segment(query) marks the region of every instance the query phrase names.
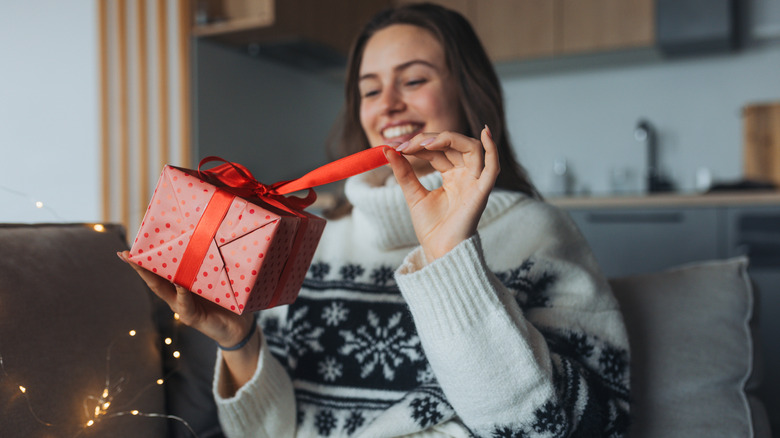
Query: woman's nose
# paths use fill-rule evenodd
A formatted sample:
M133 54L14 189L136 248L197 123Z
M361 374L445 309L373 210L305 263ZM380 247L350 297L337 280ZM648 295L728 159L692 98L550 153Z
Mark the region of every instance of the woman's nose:
M386 87L382 92L381 99L381 103L383 112L387 113L401 111L404 107L404 102L402 97L398 90L394 87Z

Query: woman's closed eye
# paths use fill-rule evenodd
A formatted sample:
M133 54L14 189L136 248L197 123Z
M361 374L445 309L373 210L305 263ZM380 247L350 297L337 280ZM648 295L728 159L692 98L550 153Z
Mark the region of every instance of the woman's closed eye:
M404 86L408 88L414 88L424 84L427 82L427 78L416 78L418 79L413 79L405 81L404 82Z

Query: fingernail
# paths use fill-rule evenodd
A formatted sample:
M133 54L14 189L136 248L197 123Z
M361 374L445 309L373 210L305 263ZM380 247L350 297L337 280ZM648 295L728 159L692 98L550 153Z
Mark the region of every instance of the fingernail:
M395 149L396 148L402 143L397 141L392 141L385 144L388 146Z
M485 126L485 130L486 130L488 135L491 139L493 138L492 133L490 129L486 123Z
M397 146L396 149L397 151L401 151L405 149L409 146L409 141L406 141Z
M420 143L420 146L424 146L422 147L432 144L435 139L435 137L431 137L424 140Z
M124 257L122 256L121 252L118 252L116 253L119 259L123 261L125 261Z

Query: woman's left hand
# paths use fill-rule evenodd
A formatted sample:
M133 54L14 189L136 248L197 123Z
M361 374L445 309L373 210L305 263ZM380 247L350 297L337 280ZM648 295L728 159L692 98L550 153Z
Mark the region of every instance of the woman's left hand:
M401 187L410 210L416 235L429 262L439 258L476 233L479 220L484 210L500 169L497 149L489 130L486 126L481 133L481 141L451 132L418 135L398 150L401 154L385 151L396 179ZM434 169L442 174L443 184L440 188L430 191L421 184L409 162L402 155L412 156L429 162Z

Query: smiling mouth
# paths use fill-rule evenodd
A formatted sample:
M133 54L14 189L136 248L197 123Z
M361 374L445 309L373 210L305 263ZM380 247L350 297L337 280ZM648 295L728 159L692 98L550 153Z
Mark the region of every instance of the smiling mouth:
M410 123L408 124L403 124L394 126L384 129L381 133L384 138L388 140L396 139L402 137L408 137L412 134L416 133L418 130L422 129L423 125L421 124L414 124Z

